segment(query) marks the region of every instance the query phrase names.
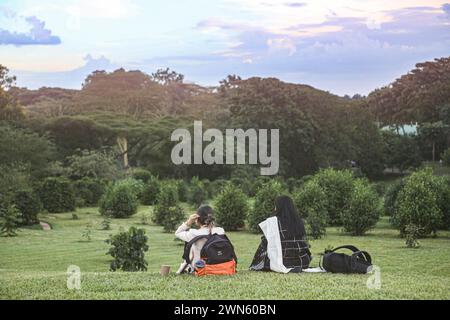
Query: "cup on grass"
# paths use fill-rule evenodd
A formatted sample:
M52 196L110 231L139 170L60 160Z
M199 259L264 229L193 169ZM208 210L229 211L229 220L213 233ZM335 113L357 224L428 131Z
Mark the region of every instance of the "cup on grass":
M170 273L170 269L171 267L167 265L162 265L160 271L160 275L162 276L166 276Z

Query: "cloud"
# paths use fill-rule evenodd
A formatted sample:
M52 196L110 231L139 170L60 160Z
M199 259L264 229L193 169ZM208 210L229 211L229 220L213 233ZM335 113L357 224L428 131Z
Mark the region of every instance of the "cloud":
M69 71L53 72L33 72L27 71L11 70L11 73L17 75L17 82L18 86L25 87L32 89L37 89L43 86L54 87L60 87L74 89L80 89L82 84L87 76L94 71L99 70L112 71L119 68L119 66L111 62L108 58L101 56L96 58L89 54L83 58L84 64L80 67Z
M199 23L197 27L201 29L213 29L212 37L219 35L234 44L211 53L208 60L200 55L195 65L179 64L174 57L166 60L167 65L186 74L191 79L203 81L212 84L214 79L218 79L231 72L245 77L254 76L275 76L283 80L308 84L340 94L368 93L375 88L387 84L414 67L417 62L431 60L436 57L447 56L450 45L450 26L444 16L441 6L417 6L391 10L382 10L373 15L356 14L347 16L340 14L328 14L324 20L312 23L301 19L282 28L274 29L256 20L246 20L210 18ZM161 58L159 63L164 66L164 58ZM202 64L202 68L197 67Z
M32 27L27 32L11 31L0 28L0 45L13 45L17 46L36 45L56 45L61 44L61 40L58 36L52 35L52 31L45 28L45 22L41 20L34 16L24 17L21 16L17 17L17 14L12 11L5 8L1 8L0 13L8 19L17 19L25 23L28 27Z
M269 48L269 51L272 52L287 51L288 55L291 56L297 51L296 45L295 44L291 39L287 38L271 38L267 40L267 44Z
M306 3L300 2L291 2L283 4L288 7L295 8L303 7L307 5Z
M442 10L446 13L449 18L450 16L450 3L447 3L442 5Z

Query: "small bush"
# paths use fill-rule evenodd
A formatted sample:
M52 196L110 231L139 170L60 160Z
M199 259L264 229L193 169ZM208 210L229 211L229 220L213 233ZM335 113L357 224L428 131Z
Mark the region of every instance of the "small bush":
M84 179L78 180L74 182L74 186L75 194L77 198L82 199L82 203L86 206L97 206L99 202L105 191L105 187L104 183L100 182L99 180L85 177Z
M211 182L210 187L209 194L210 192L211 197L215 197L222 192L223 188L228 184L228 181L223 179L218 179Z
M69 180L63 178L57 177L50 177L46 178L39 189L39 196L45 209L51 213L60 213L74 211L75 209L75 196L73 188Z
M20 223L20 213L17 208L13 205L9 205L0 209L0 235L7 237L14 237L17 235L16 231Z
M159 180L155 177L151 177L145 184L143 188L143 190L141 198L141 203L145 205L154 205L156 202L158 195L160 191L160 184Z
M275 201L277 197L282 195L284 191L281 185L278 181L272 181L263 185L256 194L254 208L249 212L248 221L249 227L251 231L256 232L261 232L258 224L274 214L275 205Z
M254 194L250 195L253 197L256 196L257 192L266 184L272 181L268 176L258 176L253 182L252 193Z
M138 206L138 201L135 187L132 181L128 180L122 180L115 183L109 187L104 195L100 201L100 208L99 210L102 215L117 218L125 218L129 217L133 215L137 212Z
M347 170L340 171L332 169L325 169L316 174L313 178L318 183L325 193L328 201L327 202L328 224L333 225L342 225L341 214L347 205L351 195L353 187L353 180L354 180L352 172Z
M420 244L418 240L422 232L421 228L413 224L410 224L406 226L405 231L405 242L407 247L410 248L419 248Z
M444 165L448 167L450 167L450 148L447 149L447 150L442 153L441 158L443 162Z
M256 192L254 189L254 185L249 179L245 178L233 177L230 181L231 184L240 189L248 196L253 196L257 193Z
M216 218L219 225L230 231L238 229L244 227L245 223L245 219L247 215L248 211L248 200L246 196L242 190L232 184L228 184L223 190L217 197L215 201L216 211Z
M153 222L159 225L163 225L164 220L166 217L168 208L178 206L178 192L176 184L166 182L162 184L161 189L158 195L157 199L157 203L153 209L153 214L152 218Z
M148 250L147 240L148 240L144 229L138 229L131 226L128 232L121 232L110 237L111 238L105 241L112 246L107 253L112 256L114 260L111 262L110 267L111 271L121 270L129 272L146 271L148 263L145 259L145 254Z
M363 179L358 179L354 181L354 187L351 194L348 205L343 211L341 215L341 219L343 226L345 232L349 232L353 235L359 236L374 228L381 214L381 201L376 192L371 187L367 181Z
M185 214L183 209L181 206L177 205L175 206L168 207L164 209L164 217L162 220L162 225L165 232L171 232L175 231L178 226L183 220L185 218Z
M180 179L181 180L176 180L175 182L177 186L178 191L178 195L179 201L183 202L187 202L188 200L189 192L189 188L186 182L185 181Z
M396 181L391 185L388 187L384 197L384 208L385 212L388 216L393 217L395 213L396 207L395 209L395 204L399 193L402 188L403 188L405 184L405 180L401 179Z
M111 228L111 220L109 216L105 216L101 223L101 229L104 230L110 230Z
M208 196L207 191L205 188L204 184L197 178L192 178L189 190L189 195L188 199L190 204L194 206L196 208L200 206L204 203Z
M86 224L85 228L82 233L82 237L85 241L90 242L92 238L91 239L92 229L92 225L93 224L90 223Z
M322 238L326 234L327 218L327 200L325 192L321 188L317 181L312 180L304 184L294 195L294 202L300 215L306 220L308 235L314 239Z
M208 179L202 179L201 181L203 185L206 195L205 198L207 199L211 197L211 181Z
M134 168L132 172L132 178L136 180L142 181L143 183L147 183L149 180L153 178L151 172L145 169L139 168Z
M20 213L21 224L26 226L33 225L39 223L38 217L38 213L42 210L42 204L38 196L31 190L20 190L15 193L13 202Z
M436 233L443 220L443 213L439 205L439 190L441 190L441 180L434 176L431 168L426 168L410 175L406 180L405 185L399 193L396 203L396 210L392 220L395 227L399 229L401 235L405 235L406 227L411 224L417 226L421 231L420 236L424 236L432 233Z
M438 197L438 205L443 215L442 223L439 229L450 230L450 176L444 176L442 177L435 177L440 180L438 187L437 193Z
M292 193L299 189L304 183L300 179L294 178L291 177L286 180L286 184L289 192Z

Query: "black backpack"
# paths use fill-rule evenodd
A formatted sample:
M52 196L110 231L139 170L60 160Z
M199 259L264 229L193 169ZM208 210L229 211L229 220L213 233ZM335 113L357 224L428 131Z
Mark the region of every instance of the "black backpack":
M319 261L320 268L324 269L328 272L335 273L352 273L365 274L371 271L372 264L372 260L370 255L368 252L360 250L354 246L350 245L345 245L336 248L332 250L326 250L323 255L321 263ZM336 253L336 251L342 249L349 249L354 253L350 256L342 253Z
M201 235L196 237L189 242L185 244L183 258L189 265L192 262L189 257L192 245L197 241L201 239L207 239L201 251L201 257L205 262L206 264L211 265L220 264L232 261L233 259L237 264L237 258L235 253L234 248L231 242L226 235L212 234L207 235Z

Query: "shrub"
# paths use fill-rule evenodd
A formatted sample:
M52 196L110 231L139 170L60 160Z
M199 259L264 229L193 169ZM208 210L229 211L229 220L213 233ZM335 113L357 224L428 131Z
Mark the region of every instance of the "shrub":
M301 216L306 219L308 234L310 236L314 239L322 238L326 233L327 219L327 200L325 192L321 188L317 181L310 181L305 183L303 187L298 190L293 196L295 205Z
M97 179L103 179L108 181L112 181L123 177L123 173L117 164L116 155L112 152L101 150L91 150L93 151L83 150L76 154L67 157L68 166L67 167L67 174L73 179L80 179L86 177Z
M278 181L270 181L262 186L257 193L255 197L255 201L254 208L249 212L248 221L249 227L251 231L256 232L261 232L261 231L258 225L263 221L269 217L273 215L274 210L275 206L275 200L278 196L282 195L284 191L281 185Z
M82 199L83 206L97 206L99 202L105 191L105 187L103 183L96 179L88 178L87 177L80 180L74 181L74 186L75 194L77 198Z
M406 238L405 242L407 247L410 248L419 248L420 244L418 240L419 237L422 232L421 228L413 224L410 224L405 227L405 238Z
M37 217L39 212L42 210L42 204L38 196L31 190L20 190L15 193L13 202L20 213L20 219L22 225L33 225L39 223L39 221Z
M441 188L439 178L434 176L431 168L426 168L410 175L406 180L405 185L401 190L398 195L396 203L396 210L392 220L395 227L399 228L401 236L405 234L406 226L412 224L420 228L421 232L420 237L432 233L436 233L443 220L443 214L439 204L439 191Z
M248 200L246 196L241 189L237 187L232 184L228 184L223 190L217 197L215 201L216 211L216 216L218 224L223 227L227 230L236 230L245 226L245 218L248 212Z
M255 192L253 183L251 183L249 179L243 178L233 177L230 181L234 186L240 189L248 196L253 196L257 193Z
M151 172L145 169L139 168L134 168L132 172L132 178L136 180L142 181L143 183L147 183L149 180L153 178Z
M206 194L205 199L207 199L211 197L211 181L207 179L204 179L200 181L202 182L202 183Z
M447 149L447 150L442 153L441 158L445 166L446 166L450 167L450 148Z
M166 182L161 185L161 189L159 193L157 198L157 202L153 210L153 214L152 218L153 222L159 225L163 225L164 220L167 214L168 208L172 207L176 207L178 204L178 191L176 185L173 183Z
M326 169L321 171L312 178L318 183L325 193L327 198L327 204L328 224L333 225L342 225L341 217L341 213L345 208L350 197L353 187L353 176L351 171L346 170L340 171L332 169Z
M0 160L0 195L8 196L12 196L17 190L29 189L31 184L30 168L28 165L18 164L7 165L1 164Z
M183 202L187 202L188 201L189 189L187 183L183 180L179 179L181 180L176 180L175 182L177 186L178 191L178 195L179 201Z
M252 197L256 195L259 190L260 189L266 184L272 181L268 176L259 176L254 180L252 189L253 191Z
M211 197L215 197L222 192L223 188L228 184L228 181L223 179L218 179L211 182L210 187L209 194L210 192Z
M101 229L104 230L110 230L111 228L111 220L109 216L105 216L101 223Z
M84 241L90 242L92 238L91 239L92 229L92 225L91 223L87 223L84 230L82 233L82 238L86 240Z
M105 241L112 246L107 253L114 258L110 265L110 270L112 271L121 270L129 272L143 271L147 271L147 262L145 259L145 254L148 250L147 240L148 240L144 229L138 229L134 227L130 227L128 232L122 232L109 237L111 238Z
M405 180L401 179L396 181L388 187L384 197L384 208L385 212L388 216L393 217L395 213L396 207L395 209L395 204L399 193L402 188L403 188L405 184Z
M99 210L102 215L117 218L125 218L129 217L133 215L137 212L138 206L138 201L136 193L136 189L132 180L122 180L115 183L109 187L104 195L100 201L100 208Z
M348 206L342 211L341 218L344 230L345 231L357 236L362 235L371 229L374 228L379 219L381 212L381 200L377 194L365 179L358 179L354 181L354 186L349 201Z
M202 205L207 198L207 192L203 183L198 178L194 178L191 180L191 184L189 190L189 195L188 199L190 204L197 208L198 207Z
M19 225L20 221L20 213L17 208L13 205L9 205L0 209L0 235L7 237L13 237L17 235L16 231Z
M145 205L154 205L156 202L158 195L160 191L160 184L159 180L155 177L151 177L145 184L143 188L143 190L141 198L141 203Z
M170 232L175 231L178 226L185 217L185 215L184 211L182 207L178 205L174 206L168 207L164 209L164 217L162 220L162 225L165 232Z
M295 178L291 178L293 177L286 179L286 184L289 192L292 193L299 189L303 184L304 184L302 180Z
M75 209L75 196L73 188L69 180L64 178L56 177L50 177L46 178L39 189L39 196L42 202L44 209L51 213L58 213L74 211Z
M440 229L449 230L450 228L450 176L444 176L442 177L435 177L440 180L439 186L437 190L438 200L438 205L442 212L443 216L442 224L440 225Z
M142 198L144 194L145 186L145 185L141 180L137 180L132 178L125 179L135 194L138 199L138 200L142 202Z

